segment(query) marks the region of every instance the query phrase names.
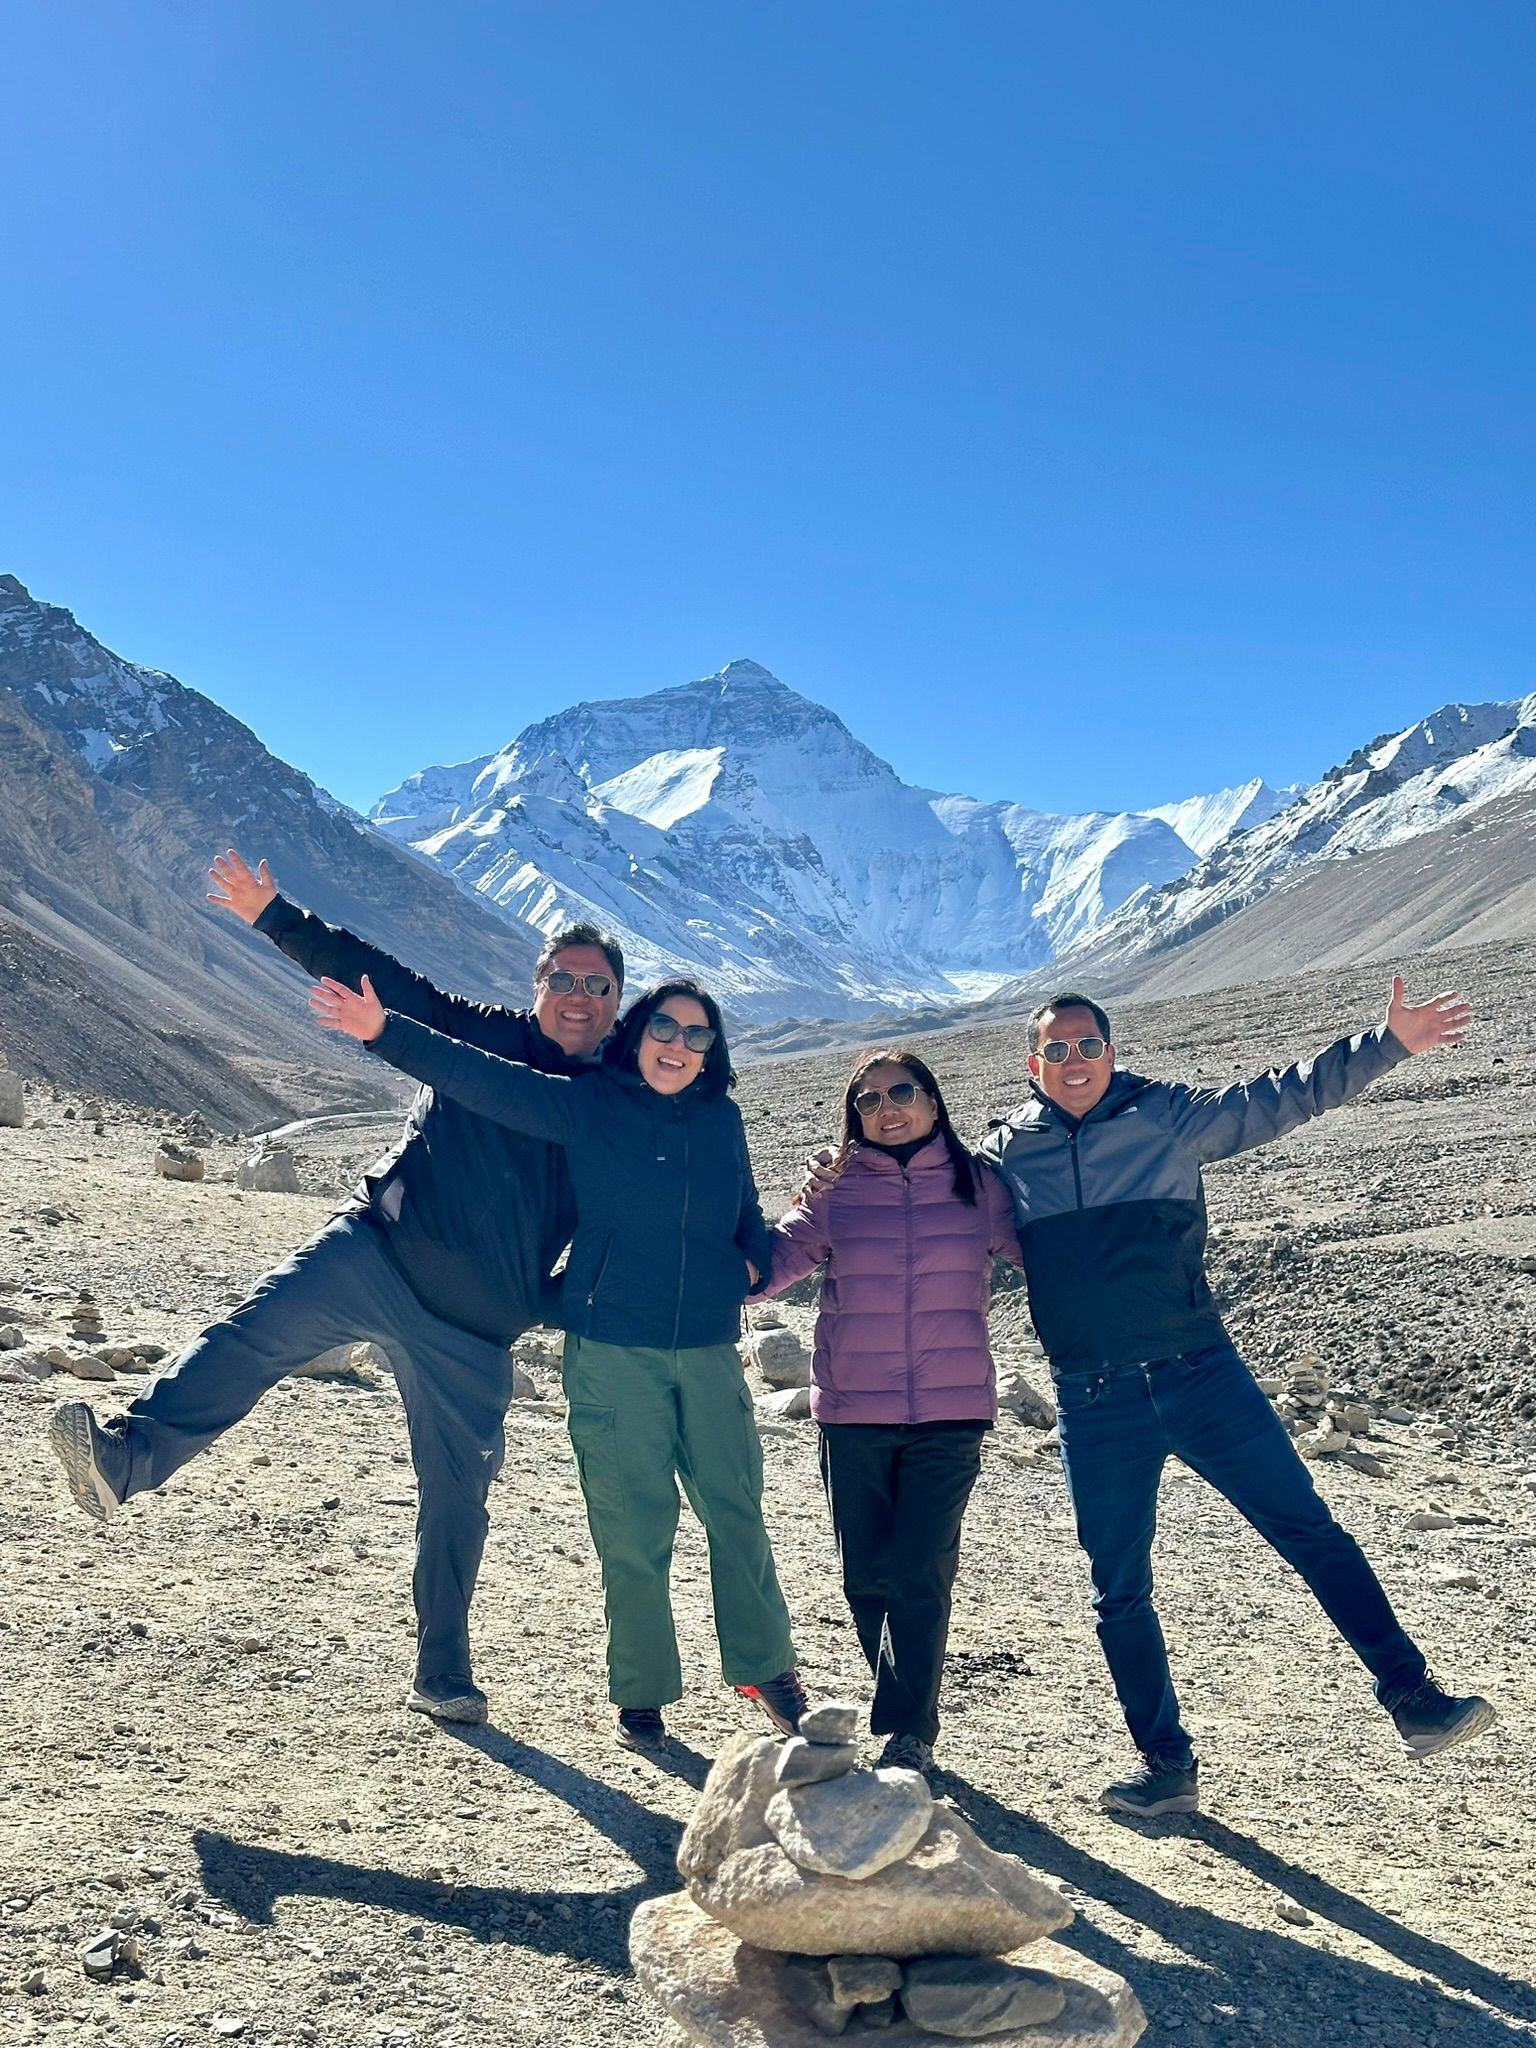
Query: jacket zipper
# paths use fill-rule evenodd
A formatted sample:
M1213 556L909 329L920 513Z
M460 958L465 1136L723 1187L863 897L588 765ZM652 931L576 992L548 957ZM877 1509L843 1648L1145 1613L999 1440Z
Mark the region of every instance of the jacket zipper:
M916 1424L913 1301L915 1278L913 1270L913 1236L912 1185L907 1167L903 1166L905 1245L906 1249L905 1300L908 1423Z
M586 1299L586 1306L589 1312L592 1309L596 1293L599 1289L611 1256L613 1245L613 1235L610 1233L605 1246L603 1255Z
M1080 1124L1069 1131L1068 1137L1073 1169L1077 1212L1081 1214L1087 1213L1083 1195L1078 1143L1081 1128ZM1102 1324L1100 1327L1100 1336L1101 1364L1107 1369L1109 1365L1108 1359L1102 1356L1103 1348Z
M679 1343L687 1259L686 1229L688 1220L690 1185L690 1152L688 1124L679 1107L674 1113L678 1116L682 1139L683 1191L677 1303L674 1325L673 1350L679 1349Z

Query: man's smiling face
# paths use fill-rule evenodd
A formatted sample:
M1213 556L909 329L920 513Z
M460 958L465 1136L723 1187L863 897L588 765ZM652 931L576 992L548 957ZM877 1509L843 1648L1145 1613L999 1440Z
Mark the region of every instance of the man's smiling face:
M564 947L550 960L547 972L563 971L576 977L575 988L563 994L554 993L542 978L536 985L533 1015L540 1029L573 1058L592 1056L612 1028L621 995L608 957L599 946L582 943ZM601 998L588 994L582 982L586 975L602 975L609 981L609 988Z
M1083 1117L1103 1098L1115 1066L1114 1046L1106 1044L1103 1054L1096 1060L1086 1060L1078 1050L1078 1041L1098 1039L1101 1029L1091 1010L1077 1005L1067 1005L1058 1010L1047 1010L1037 1022L1037 1043L1040 1049L1053 1042L1065 1042L1071 1047L1067 1058L1058 1064L1043 1058L1041 1050L1029 1053L1027 1066L1042 1095L1073 1117Z

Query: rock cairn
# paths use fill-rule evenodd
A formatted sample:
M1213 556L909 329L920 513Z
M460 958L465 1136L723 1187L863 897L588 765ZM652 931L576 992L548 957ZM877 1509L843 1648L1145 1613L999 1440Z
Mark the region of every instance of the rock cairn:
M858 1710L847 1703L825 1703L808 1713L796 1738L736 1736L712 1768L677 1857L686 1892L644 1902L631 1923L631 1957L638 1979L691 2040L731 2048L814 2048L826 2038L878 2028L893 2048L986 2039L998 2048L1131 2048L1147 2022L1126 1980L1048 1939L1075 1918L1060 1894L1017 1859L988 1849L958 1812L913 1771L866 1769L857 1765Z
M190 1182L202 1182L205 1176L205 1161L197 1150L164 1140L157 1151L154 1160L154 1172L159 1177Z
M239 1189L261 1192L300 1193L300 1184L295 1157L288 1148L263 1144L238 1166L236 1177Z
M1259 1374L1257 1382L1290 1432L1301 1455L1308 1460L1330 1459L1376 1477L1388 1470L1380 1458L1357 1440L1373 1435L1377 1421L1409 1423L1415 1419L1411 1412L1365 1399L1350 1386L1332 1386L1315 1356L1303 1356L1284 1374Z

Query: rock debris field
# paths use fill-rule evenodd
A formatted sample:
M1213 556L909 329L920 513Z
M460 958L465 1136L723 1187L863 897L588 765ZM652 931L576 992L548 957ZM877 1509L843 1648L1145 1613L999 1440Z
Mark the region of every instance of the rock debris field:
M366 1357L283 1385L215 1449L100 1533L73 1508L41 1435L54 1404L82 1387L107 1410L320 1221L393 1120L323 1122L288 1138L299 1192L236 1185L252 1147L189 1121L28 1084L21 1128L0 1128L0 1655L9 1722L0 1782L0 2042L189 2048L208 2039L345 2048L680 2042L629 1968L634 1911L680 1890L675 1856L710 1763L735 1734L765 1732L718 1681L702 1540L685 1515L674 1580L689 1685L664 1765L614 1748L605 1718L599 1586L564 1438L554 1345L536 1334L519 1348L532 1396L514 1404L476 1617L478 1672L492 1699L491 1727L453 1734L404 1715L414 1488L394 1390ZM1423 1766L1406 1763L1362 1676L1298 1583L1197 1479L1169 1470L1157 1557L1161 1608L1203 1763L1203 1816L1122 1824L1094 1803L1128 1751L1092 1634L1087 1586L1049 1428L1048 1381L1016 1289L998 1294L993 1328L1010 1395L966 1526L936 1787L979 1839L1056 1885L1076 1916L1055 1941L1132 1986L1155 2044L1506 2044L1536 2039L1536 1773L1532 1749L1536 1629L1536 1029L1523 1009L1531 952L1507 945L1412 967L1415 995L1459 978L1482 1015L1463 1053L1398 1069L1359 1107L1209 1175L1217 1279L1238 1337L1443 1677L1492 1696L1502 1719L1490 1738ZM1216 1082L1309 1050L1380 1013L1385 976L1370 971L1139 1007L1116 1022L1128 1065ZM749 1371L762 1413L768 1515L813 1695L868 1698L818 1495L812 1425L797 1419L777 1337ZM805 1146L831 1132L847 1061L842 1053L750 1068L740 1094L768 1206L790 1193ZM1023 1039L1016 1025L921 1040L967 1133L1022 1094ZM166 1144L201 1157L201 1181L155 1171ZM813 1309L795 1300L766 1315L805 1338Z

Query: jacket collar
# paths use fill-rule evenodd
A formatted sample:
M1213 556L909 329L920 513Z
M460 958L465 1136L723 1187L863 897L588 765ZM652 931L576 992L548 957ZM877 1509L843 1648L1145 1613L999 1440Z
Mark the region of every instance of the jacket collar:
M874 1146L855 1142L849 1164L857 1164L867 1171L899 1174L904 1170L900 1162L890 1153ZM942 1140L942 1133L936 1129L907 1162L906 1171L918 1171L949 1165L949 1153Z

